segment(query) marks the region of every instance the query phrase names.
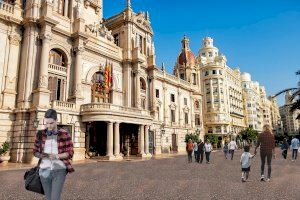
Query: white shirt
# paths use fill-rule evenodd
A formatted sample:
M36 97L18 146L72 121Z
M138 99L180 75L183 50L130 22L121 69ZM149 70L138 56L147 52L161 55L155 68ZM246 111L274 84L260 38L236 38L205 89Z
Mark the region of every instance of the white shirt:
M297 138L293 138L291 142L291 148L294 149L298 149L300 144L298 139Z
M66 167L64 163L59 159L50 160L49 158L43 158L41 162L40 167L42 169L48 169L53 170L62 169L66 169ZM44 153L51 154L58 154L58 148L57 139L57 135L50 135L52 136L47 136L47 138L45 142L44 151Z
M198 146L196 142L194 142L193 146L194 144L194 151L198 151Z
M251 166L251 158L255 155L252 155L248 152L244 152L241 156L240 163L241 161L242 168L247 168Z
M237 147L237 145L235 141L231 141L228 146L229 146L229 150L235 150Z
M204 147L205 152L211 152L212 150L212 145L210 143L206 144L205 142Z

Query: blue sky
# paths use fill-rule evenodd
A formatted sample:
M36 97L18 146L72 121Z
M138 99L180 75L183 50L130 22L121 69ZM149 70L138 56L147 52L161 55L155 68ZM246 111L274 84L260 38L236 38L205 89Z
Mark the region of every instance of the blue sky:
M159 67L163 61L164 62L168 72L171 73L181 48L181 40L184 34L190 38L190 47L196 56L200 48L202 40L205 36L211 36L214 40L214 44L227 58L227 64L231 67L239 67L242 72L249 72L252 76L252 80L258 81L265 86L268 95L274 94L282 89L296 86L299 78L295 75L295 71L300 70L300 0L253 0L249 1L233 0L217 0L211 1L205 0L131 0L133 10L136 12L143 11L148 11L150 15L151 24L154 31L154 39L156 51L156 63ZM126 0L104 0L104 18L117 14L125 8ZM281 106L283 103L283 96L277 98Z

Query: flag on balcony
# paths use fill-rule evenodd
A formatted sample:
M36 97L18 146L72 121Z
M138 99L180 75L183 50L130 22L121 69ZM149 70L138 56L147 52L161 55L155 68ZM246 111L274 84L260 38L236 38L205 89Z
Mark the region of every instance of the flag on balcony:
M107 65L106 65L104 74L105 88L108 92L109 91L112 89L113 83L113 75L112 71L113 71L112 65L111 63L107 63Z

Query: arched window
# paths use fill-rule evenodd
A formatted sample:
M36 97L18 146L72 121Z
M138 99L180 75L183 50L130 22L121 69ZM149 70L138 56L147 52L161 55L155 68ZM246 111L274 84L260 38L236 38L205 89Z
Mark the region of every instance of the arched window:
M65 59L62 53L59 51L55 49L51 49L53 50L50 50L49 55L49 63L61 66L65 66Z
M55 49L51 49L49 53L49 58L48 75L49 79L48 80L48 88L50 91L50 101L66 101L67 99L67 75L66 62L66 58L64 54L59 50ZM58 70L61 73L57 74Z
M146 90L146 83L144 79L142 78L140 78L140 89L145 90Z

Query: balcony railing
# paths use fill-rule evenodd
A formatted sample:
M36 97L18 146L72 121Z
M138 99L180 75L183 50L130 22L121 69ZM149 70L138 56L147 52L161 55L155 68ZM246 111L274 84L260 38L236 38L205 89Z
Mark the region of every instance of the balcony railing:
M0 10L13 14L14 12L14 5L4 2L0 2Z
M54 109L61 110L72 111L76 111L76 104L71 102L67 102L55 100L55 101L52 102L52 108Z
M96 112L103 111L107 110L112 111L123 113L131 114L135 115L139 114L140 115L150 115L150 111L146 110L142 110L137 108L126 107L117 105L115 105L108 103L92 103L88 104L85 104L81 106L80 110L82 113L89 112Z
M67 72L67 67L57 65L50 63L48 65L49 70L52 71L61 73L66 74Z

